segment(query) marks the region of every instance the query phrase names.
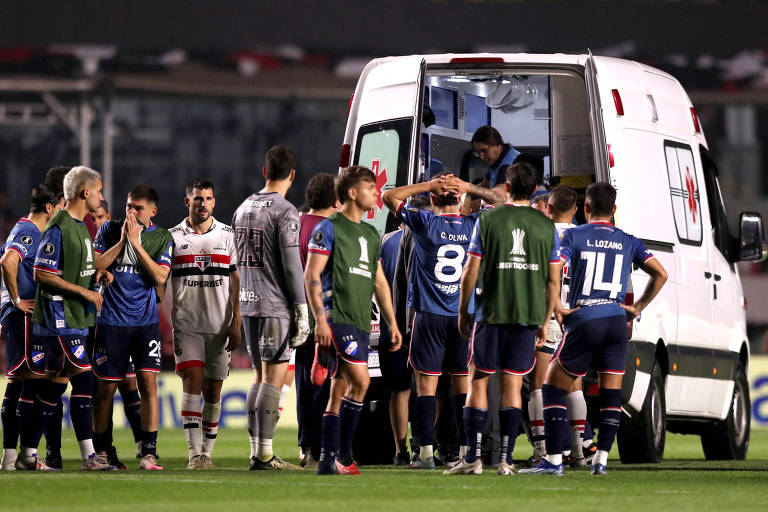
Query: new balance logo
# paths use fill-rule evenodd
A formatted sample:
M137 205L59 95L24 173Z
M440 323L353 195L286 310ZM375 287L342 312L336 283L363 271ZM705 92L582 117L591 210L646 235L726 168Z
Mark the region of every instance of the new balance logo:
M513 242L513 247L510 253L512 255L523 256L527 255L526 254L523 243L526 232L519 228L512 230Z

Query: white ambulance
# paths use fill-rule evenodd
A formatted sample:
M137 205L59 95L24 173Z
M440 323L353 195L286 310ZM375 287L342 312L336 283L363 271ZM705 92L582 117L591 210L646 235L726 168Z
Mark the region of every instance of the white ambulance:
M470 139L478 127L491 124L516 150L541 157L548 183L563 183L582 191L593 181L608 181L618 190L616 226L642 239L666 268L670 278L658 297L629 328L630 340L623 394L623 418L617 442L623 462L661 461L667 431L699 435L707 459L744 459L750 435L749 352L745 320L746 303L735 262L760 259L765 254L762 219L757 213L741 213L738 237L731 237L718 183L718 168L709 153L697 114L681 84L667 73L635 62L589 55L481 54L449 54L382 58L371 61L362 72L350 108L339 166L362 164L374 170L380 190L417 182L439 171L451 171L467 180L485 176L486 169L472 153ZM394 220L380 201L378 209L367 218L383 233ZM637 268L632 276L632 290L643 290L649 277Z

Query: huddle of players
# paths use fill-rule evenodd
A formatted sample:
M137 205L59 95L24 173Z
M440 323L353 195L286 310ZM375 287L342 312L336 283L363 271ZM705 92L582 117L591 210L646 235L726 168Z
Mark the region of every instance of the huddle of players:
M175 356L184 389L181 411L190 453L188 469L209 469L218 426L221 385L228 372L229 352L240 343L241 306L246 342L255 372L247 400L252 469L296 469L271 452L281 388L291 348L302 345L310 330L306 301L313 311L315 343L335 353L330 396L323 419L318 474L358 474L352 455L352 441L369 381L367 368L371 297L375 293L383 318L389 326L393 352L403 341L395 320L389 286L381 268L379 235L361 219L379 201L374 174L358 165L341 171L334 188L341 210L318 222L312 231L304 273L298 255L299 221L297 211L284 197L295 176L295 157L289 148L275 147L268 152L265 166L266 188L245 200L233 217L233 228L215 221L213 184L199 179L187 186L188 217L167 233L149 220L157 211L157 198L141 186L129 192L125 222L107 222L97 237L95 263L80 218L99 207L101 183L97 172L75 167L65 179L66 209L52 216L38 247L33 279L39 283L34 332L43 351L26 350L16 368L27 374L56 376L50 379L25 378L17 405L22 449L16 468L48 469L36 456L37 444L66 383L56 380L68 375L83 418L72 417L86 469L111 469L101 449L109 440L90 432L90 363L83 343L94 314L85 307L90 301L100 313L93 356L99 382L96 398L111 398L132 357L142 378L142 454L141 468L156 469L157 403L154 375L159 369L156 299L171 272ZM610 225L616 192L604 183L587 189L585 211L590 224L565 232L562 245L554 223L528 206L535 187L535 171L523 162L507 169L506 202L451 175L386 192L383 200L415 234L413 306L416 311L409 361L417 373L417 431L422 444L415 468L434 468L433 451L436 379L446 367L459 397L470 391L463 410L462 457L446 474L481 473L480 446L487 418L487 377L501 367L501 422L503 455L499 474L514 474L511 456L520 421L522 376L534 369L534 347L546 341L547 321L556 312L565 318L565 331L542 387L547 456L529 472L562 474L562 426L565 422L565 393L587 369L596 351L600 355L601 421L593 473L602 474L618 423L621 378L626 350L626 320L639 314L661 287L667 275L639 241ZM633 262L652 274L647 288L634 306L621 305ZM458 195L477 194L496 207L466 217L458 214ZM569 310L559 304L561 261L571 262ZM405 207L405 198L429 191L435 212ZM107 285L104 297L89 289L92 280ZM23 294L6 293L17 310Z

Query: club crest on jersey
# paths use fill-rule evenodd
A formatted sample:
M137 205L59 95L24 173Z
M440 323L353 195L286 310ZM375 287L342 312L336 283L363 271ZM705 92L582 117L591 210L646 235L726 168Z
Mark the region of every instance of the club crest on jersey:
M195 256L195 264L203 271L207 269L211 262L211 256L209 255L199 255Z
M525 256L526 254L523 243L525 235L525 231L519 228L512 230L513 242L513 248L509 255Z

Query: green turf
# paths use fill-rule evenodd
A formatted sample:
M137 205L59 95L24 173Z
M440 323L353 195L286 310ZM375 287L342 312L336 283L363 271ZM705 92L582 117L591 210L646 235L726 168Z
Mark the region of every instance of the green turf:
M98 511L191 510L198 512L233 512L237 510L283 510L300 511L353 510L364 512L379 510L510 510L522 507L561 506L568 510L594 510L599 506L622 507L622 512L632 510L705 510L762 510L768 474L768 431L754 431L748 460L739 462L705 462L697 436L668 435L665 462L661 464L623 466L615 459L610 462L608 476L601 478L593 477L586 471L567 470L565 477L515 475L501 478L489 467L482 476L444 476L438 471L416 471L379 466L362 468L363 474L358 477L316 477L311 471L284 473L247 471L248 438L242 429L221 430L214 454L215 470L207 472L186 472L186 445L181 429L160 431L158 446L165 472L141 472L137 471L130 431L116 431L116 445L129 471L94 474L69 471L52 474L16 471L0 473L0 510L18 511L34 505L35 510L51 511L90 510ZM275 449L287 460L297 462L295 429L278 429ZM71 431L65 431L64 448L65 468L76 469L78 453ZM515 456L524 459L531 452L521 436Z

